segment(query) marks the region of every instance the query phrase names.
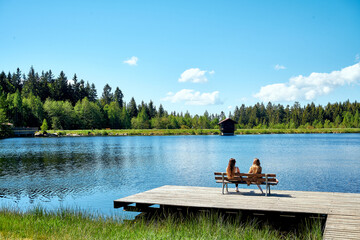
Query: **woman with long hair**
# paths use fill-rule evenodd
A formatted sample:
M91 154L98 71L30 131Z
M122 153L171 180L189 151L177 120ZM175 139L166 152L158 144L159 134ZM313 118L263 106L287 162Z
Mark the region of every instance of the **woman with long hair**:
M260 165L260 160L257 158L255 158L253 162L253 165L250 167L249 172L249 173L260 174L261 174L262 169Z
M229 161L228 166L226 170L227 176L229 180L230 180L235 177L236 172L237 173L241 173L240 172L239 168L235 166L236 160L233 158L232 157ZM239 192L238 188L238 184L235 184L236 188L236 192Z
M253 165L250 167L249 172L250 173L257 174L261 174L262 170L262 167L260 165L260 160L257 158L255 158L253 162ZM263 191L260 185L258 183L257 185L258 187L263 194ZM247 181L248 186L250 185L250 181Z

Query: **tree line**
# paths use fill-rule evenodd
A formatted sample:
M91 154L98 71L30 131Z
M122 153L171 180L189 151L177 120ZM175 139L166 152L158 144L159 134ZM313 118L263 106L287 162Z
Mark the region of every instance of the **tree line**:
M4 123L8 122L16 126L41 127L48 129L100 129L104 128L121 129L148 129L152 128L161 129L198 128L207 129L218 128L218 122L228 116L238 122L237 128L336 128L340 127L353 128L360 128L360 118L359 114L360 104L356 102L330 103L325 106L317 105L313 103L302 106L296 101L292 106L268 103L258 103L253 106L236 106L233 112L226 115L223 111L218 114L210 114L206 111L201 115L191 115L187 113L167 112L162 105L156 107L151 100L147 104L143 101L138 105L133 97L127 104L124 100L124 96L120 88L116 87L115 92L107 83L103 89L102 95L98 97L95 85L78 78L76 73L70 81L62 70L56 78L51 70L38 74L32 66L27 75L21 73L19 68L15 72L6 74L5 72L0 72L0 123L0 127L4 129Z

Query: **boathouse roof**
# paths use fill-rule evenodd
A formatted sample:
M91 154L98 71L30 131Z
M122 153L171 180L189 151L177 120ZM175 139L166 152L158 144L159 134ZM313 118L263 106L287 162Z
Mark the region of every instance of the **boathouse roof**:
M239 122L236 122L236 121L229 118L227 118L223 120L218 123L219 125L225 122L229 122L227 121L232 122L236 124Z

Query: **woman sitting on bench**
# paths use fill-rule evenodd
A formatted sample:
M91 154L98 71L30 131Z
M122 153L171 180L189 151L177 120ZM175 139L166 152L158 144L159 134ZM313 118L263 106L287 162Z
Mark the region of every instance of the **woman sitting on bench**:
M261 174L262 168L260 165L260 162L258 158L255 158L253 162L253 164L250 168L248 173L257 174ZM263 190L262 190L260 185L258 183L257 185L258 187L261 191L263 194ZM250 181L247 181L248 186L250 185Z
M232 157L229 161L228 166L226 170L227 176L229 180L230 180L235 177L236 172L237 173L241 173L240 172L239 168L235 166L236 160L233 158ZM239 192L238 188L238 184L235 184L236 188L236 192Z

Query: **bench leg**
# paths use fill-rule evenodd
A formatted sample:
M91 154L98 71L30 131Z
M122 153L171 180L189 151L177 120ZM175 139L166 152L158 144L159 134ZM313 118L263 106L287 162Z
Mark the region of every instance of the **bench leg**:
M268 194L268 185L266 183L266 191L265 196L269 195Z
M266 192L265 196L267 196L271 194L270 186L272 185L266 185Z
M224 190L225 184L224 182L222 185L222 194L224 194Z
M226 191L228 194L228 184L226 182Z

